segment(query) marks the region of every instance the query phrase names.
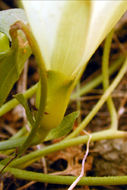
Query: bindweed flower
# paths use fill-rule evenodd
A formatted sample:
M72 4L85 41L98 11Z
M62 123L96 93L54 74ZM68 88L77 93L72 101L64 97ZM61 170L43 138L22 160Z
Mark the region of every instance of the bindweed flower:
M26 13L31 30L34 36L35 40L39 47L44 60L47 73L48 85L48 89L47 102L44 115L42 119L42 126L47 129L50 129L57 126L61 121L64 115L66 108L68 104L70 95L75 84L77 80L83 71L88 61L102 41L115 25L127 8L127 1L123 0L116 1L112 0L111 1L103 0L104 1L92 0L87 1L85 0L77 0L69 1L71 0L55 1L31 1L21 0Z

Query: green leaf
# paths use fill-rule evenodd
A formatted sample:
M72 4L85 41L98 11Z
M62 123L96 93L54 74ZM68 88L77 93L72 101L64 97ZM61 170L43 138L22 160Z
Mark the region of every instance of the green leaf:
M32 126L33 126L35 121L34 120L31 112L28 105L27 101L24 96L23 94L18 94L14 96L24 108L26 113L27 117L28 120L31 125Z
M0 12L0 31L4 33L5 34L0 33L0 106L3 104L7 97L14 84L19 78L24 66L24 64L30 55L31 54L31 50L24 36L23 32L19 31L15 38L14 36L12 42L12 46L10 49L9 44L9 39L11 39L10 35L9 34L10 26L15 23L15 22L20 20L25 23L27 23L27 19L26 18L23 10L21 9L9 9L11 10L1 11ZM8 35L8 39L7 37Z
M18 80L21 73L23 69L24 65L24 64L30 55L31 54L31 50L30 47L24 38L20 33L12 42L12 47L6 52L4 52L0 53L0 106L3 104L7 97L10 91L17 80ZM1 47L1 43L0 45Z
M4 34L0 32L0 53L5 52L7 52L9 49L9 41L8 37Z
M64 118L59 126L51 130L45 140L46 141L59 138L66 135L71 131L73 126L76 119L79 115L79 111L75 111L77 112L74 112L64 117Z
M17 21L21 21L25 23L26 25L27 21L24 10L22 9L18 9L18 8L16 9L12 9L1 11L0 12L0 31L6 34L9 38L10 40L11 38L9 34L9 30L11 25L15 23Z

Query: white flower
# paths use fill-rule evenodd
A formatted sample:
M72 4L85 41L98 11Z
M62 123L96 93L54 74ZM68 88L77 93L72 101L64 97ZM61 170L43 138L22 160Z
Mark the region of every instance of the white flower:
M60 1L56 0L55 1L51 0L33 0L25 1L27 0L22 0L23 5L27 16L30 27L36 42L39 47L44 60L46 69L48 74L48 90L47 103L45 111L48 114L43 116L42 125L49 129L58 125L61 121L64 115L67 105L68 105L69 97L76 81L83 71L88 61L95 51L100 44L115 25L127 8L127 1L123 0L117 0L119 1L111 0L105 0L101 1L97 0L64 0Z
M26 12L28 20L35 38L39 46L43 56L47 70L53 70L62 72L69 76L75 74L85 65L97 48L98 46L115 25L127 8L127 1L123 0L114 1L114 0L107 1L107 0L100 1L98 0L75 0L49 1L43 0L38 1L34 0L30 1L22 0L22 2Z

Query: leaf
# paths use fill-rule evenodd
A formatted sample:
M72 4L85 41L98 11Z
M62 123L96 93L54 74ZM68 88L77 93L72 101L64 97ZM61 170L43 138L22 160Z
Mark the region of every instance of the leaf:
M12 41L12 47L6 52L4 52L0 53L0 106L3 104L7 97L10 91L17 80L18 80L21 73L23 69L24 65L24 64L30 55L31 54L31 50L30 47L27 42L22 35L19 34L17 38ZM0 45L1 47L1 43ZM14 44L16 45L13 45Z
M10 47L9 46L9 41L8 37L4 34L0 32L0 53L7 52L8 51Z
M9 38L10 40L11 38L9 34L9 30L11 25L15 23L15 22L20 20L21 21L25 23L26 25L27 21L24 10L22 9L18 9L18 8L16 9L12 9L0 11L0 31L6 34Z
M11 10L0 11L0 31L4 33L5 34L0 33L0 106L3 104L7 97L14 84L19 78L24 66L24 64L30 55L31 54L31 50L29 45L28 45L27 41L24 36L23 32L20 31L16 37L13 37L11 49L9 46L9 40L7 39L7 35L10 40L11 38L9 34L10 26L15 23L15 22L20 20L26 24L27 22L24 11L21 9L9 9Z
M18 94L14 96L24 108L26 113L27 117L28 120L31 125L32 126L33 126L35 121L34 120L31 112L28 105L27 101L23 95L24 94Z
M45 140L46 141L59 138L66 135L71 131L73 126L76 119L79 115L79 111L75 111L77 112L74 112L64 117L64 118L59 126L51 130Z

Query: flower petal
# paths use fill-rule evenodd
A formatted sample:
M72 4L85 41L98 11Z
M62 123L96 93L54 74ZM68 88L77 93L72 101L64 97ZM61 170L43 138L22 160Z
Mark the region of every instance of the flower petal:
M87 62L95 51L106 36L112 29L127 9L127 1L123 0L114 1L114 0L107 1L107 0L100 1L96 0L92 1L92 11L90 23L90 26L87 38L86 47L84 57L84 62Z
M30 1L22 0L22 3L25 9L28 20L34 36L39 46L43 56L46 64L46 68L49 69L50 67L50 61L52 54L52 50L54 46L54 42L56 38L57 33L56 33L58 25L60 21L61 16L63 7L64 7L65 1Z
M63 0L65 1L28 1L22 0L24 8L25 8L28 20L36 40L40 48L46 64L46 68L52 70L62 72L67 75L71 75L75 70L82 58L84 51L86 37L87 35L89 19L90 11L90 2L88 1L77 0L73 1Z
M75 76L81 72L86 65L88 61L95 51L100 44L115 25L127 8L127 1L123 0L114 1L114 0L107 1L107 0L100 1L96 0L87 1L79 0L70 1L66 0L60 1L30 1L22 0L32 31L39 46L46 64L46 68L49 70L54 70L65 74L69 76Z
M64 73L69 76L73 74L81 61L84 53L85 46L88 28L90 13L90 5L88 1L68 1L63 12L59 26L56 41L54 45L54 48L51 61L51 69L63 72Z

